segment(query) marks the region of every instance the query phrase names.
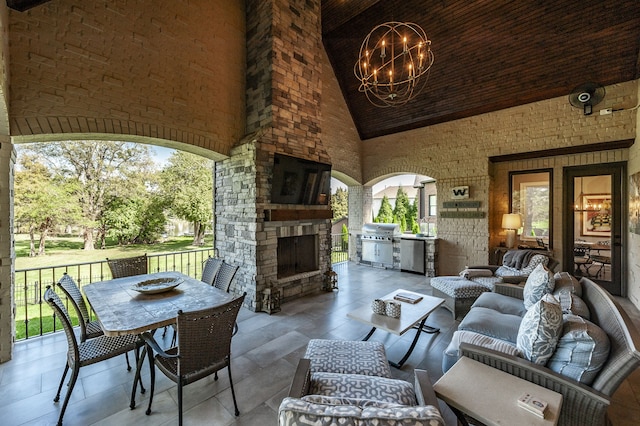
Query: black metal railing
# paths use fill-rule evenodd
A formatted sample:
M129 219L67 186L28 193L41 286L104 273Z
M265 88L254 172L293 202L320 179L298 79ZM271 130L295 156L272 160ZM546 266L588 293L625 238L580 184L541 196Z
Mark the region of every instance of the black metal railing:
M47 286L54 285L61 278L64 273L71 275L80 287L95 282L111 279L111 273L106 261L80 263L38 268L15 270L15 299L16 313L15 322L16 340L28 339L33 336L39 336L53 331L53 323L52 312L48 305L42 302L42 297ZM214 248L188 251L148 255L148 272L178 271L194 278L200 278L204 260L214 255Z
M332 264L348 261L348 233L343 233L339 234L331 234L331 254Z

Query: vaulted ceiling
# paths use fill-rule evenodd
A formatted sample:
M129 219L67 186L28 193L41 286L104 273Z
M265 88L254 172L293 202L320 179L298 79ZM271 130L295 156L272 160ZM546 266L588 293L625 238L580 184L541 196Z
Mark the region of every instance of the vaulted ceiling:
M606 85L637 79L640 75L640 0L554 0L401 0L322 0L322 21L323 41L340 86L362 140L560 96L567 96L577 86L591 81ZM373 106L358 89L359 83L352 72L363 39L375 25L392 20L413 22L421 26L431 40L435 59L426 89L415 99L400 107L381 108Z
M587 82L596 82L604 86L640 78L640 1L635 0L322 0L322 41L361 138L366 139L480 114L555 97L568 96L573 88ZM382 108L373 106L358 89L359 84L352 71L363 39L374 26L391 20L416 23L424 29L432 43L435 59L426 89L415 99L402 107ZM26 10L48 0L7 0L8 6L18 10Z

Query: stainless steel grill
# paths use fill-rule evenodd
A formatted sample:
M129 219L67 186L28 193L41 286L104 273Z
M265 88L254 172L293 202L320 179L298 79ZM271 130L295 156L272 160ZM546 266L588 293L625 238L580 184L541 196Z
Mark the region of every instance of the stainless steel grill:
M364 240L387 241L392 241L393 237L397 237L401 235L399 226L398 224L376 223L368 223L363 226L362 231L362 238L364 242Z
M399 225L395 224L390 224L370 223L364 225L362 229L362 261L381 264L385 266L393 267L393 238L401 236Z

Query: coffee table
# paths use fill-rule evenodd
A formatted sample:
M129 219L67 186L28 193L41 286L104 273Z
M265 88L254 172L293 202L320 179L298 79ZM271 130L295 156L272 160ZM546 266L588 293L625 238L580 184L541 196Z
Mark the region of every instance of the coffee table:
M380 298L383 300L394 300L394 296L399 293L409 293L423 298L417 303L400 302L395 300L401 304L401 312L400 319L374 313L370 305L364 306L347 314L347 317L368 325L372 326L371 331L365 336L363 340L368 340L374 332L378 329L400 336L405 334L410 329L416 328L416 334L407 352L398 363L389 361L390 365L396 368L401 368L413 351L422 332L429 333L438 333L439 329L424 325L427 318L437 307L444 303L444 299L426 295L402 289L398 289Z

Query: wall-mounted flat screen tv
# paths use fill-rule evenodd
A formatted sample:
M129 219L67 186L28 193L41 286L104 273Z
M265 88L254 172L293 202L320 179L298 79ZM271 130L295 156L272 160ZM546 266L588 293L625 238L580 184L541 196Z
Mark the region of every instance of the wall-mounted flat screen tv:
M271 202L277 204L323 205L328 205L330 196L331 165L276 153L274 157L274 163L272 181Z

